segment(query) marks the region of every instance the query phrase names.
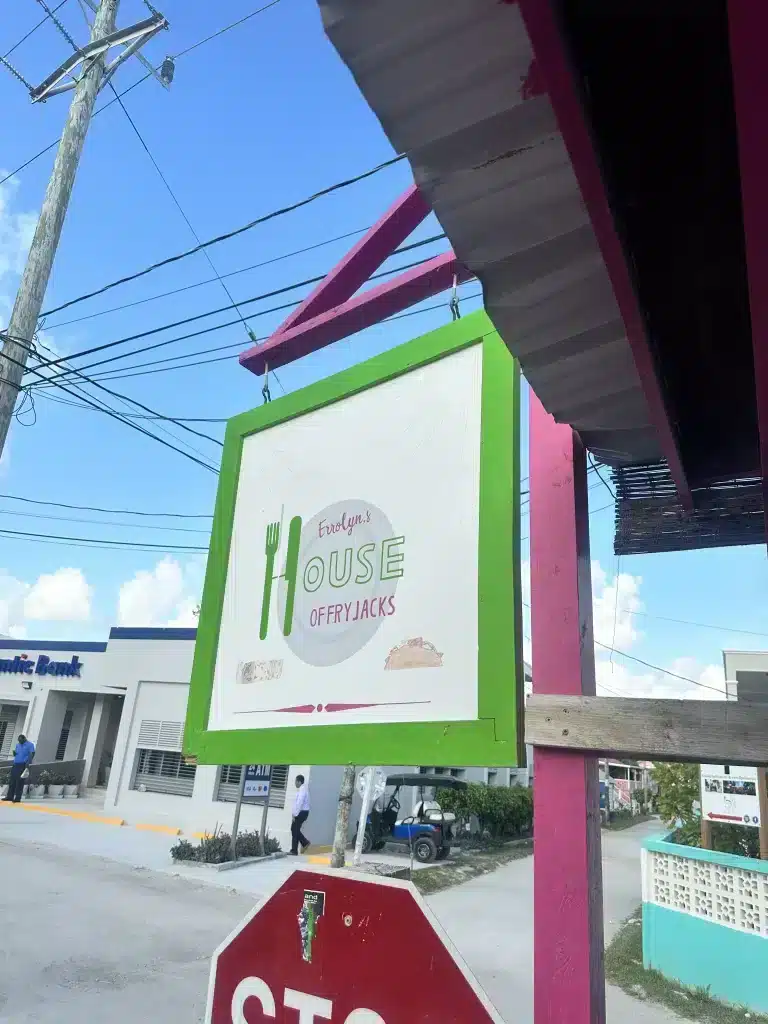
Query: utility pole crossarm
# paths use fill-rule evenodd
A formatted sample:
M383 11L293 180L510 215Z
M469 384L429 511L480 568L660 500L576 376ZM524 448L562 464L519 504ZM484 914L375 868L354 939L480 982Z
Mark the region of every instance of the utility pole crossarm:
M59 85L62 80L84 61L92 60L104 54L113 46L137 42L141 45L160 31L168 27L168 21L159 13L133 26L118 30L114 30L102 35L95 36L96 21L94 21L94 31L90 42L69 57L38 86L29 91L33 102L40 102L53 95L76 87L79 82L75 81ZM128 56L132 55L139 46L134 45L117 59L107 70L112 71Z
M166 81L152 64L139 52L134 51L136 58L143 64L147 70L166 90L170 90L170 82ZM82 0L94 13L98 10L95 0ZM106 71L111 75L116 66L116 61ZM166 22L164 29L168 27Z

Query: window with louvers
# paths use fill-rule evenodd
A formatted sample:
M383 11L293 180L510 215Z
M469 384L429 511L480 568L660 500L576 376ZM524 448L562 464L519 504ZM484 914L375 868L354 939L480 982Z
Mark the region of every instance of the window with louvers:
M183 722L168 720L142 720L138 736L136 771L133 784L134 789L144 789L149 792L188 797L192 796L197 766L185 762L181 753Z
M147 791L179 796L192 797L196 770L195 764L185 763L180 752L140 748L137 752L137 767L133 789L138 789L143 786Z
M241 765L223 765L220 770L216 797L217 801L236 802L241 778ZM269 806L276 808L283 808L285 804L289 769L290 765L272 765ZM258 804L262 803L259 798L245 797L243 803Z

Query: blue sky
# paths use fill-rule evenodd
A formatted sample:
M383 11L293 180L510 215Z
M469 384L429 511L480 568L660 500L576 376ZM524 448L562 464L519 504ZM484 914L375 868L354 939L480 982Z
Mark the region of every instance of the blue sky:
M125 97L125 104L200 238L210 238L390 158L392 149L343 65L324 36L314 0L282 0L274 8L179 59L171 92L148 80ZM715 685L723 647L759 648L768 643L768 611L765 551L760 547L621 559L618 603L610 510L591 516L598 637L645 660ZM199 592L205 556L168 552L110 551L0 537L0 630L40 638L102 637L115 622L188 622ZM201 467L101 414L60 404L40 394L35 426L14 425L0 471L0 493L80 505L204 514L212 512L216 477ZM117 103L92 122L45 305L50 308L193 245L194 239ZM92 315L213 277L205 258L199 254L49 317L44 339L65 354L229 304L218 281L98 317ZM403 162L368 180L208 250L219 273L227 273L370 225L411 180ZM233 347L230 360L103 383L173 417L227 417L261 402L261 381L240 367ZM138 529L135 518L29 506L0 497L4 528L160 544L205 544L207 534L167 530L172 525L205 531L207 520L152 519ZM0 187L0 321L6 322L23 258L52 164L53 150ZM59 135L68 103L67 94L32 107L23 87L0 67L0 178ZM278 372L283 389L290 391L448 321L446 306L372 329ZM144 54L156 64L258 6L233 0L215 6L165 0L161 6L172 28L148 44ZM348 239L226 279L238 301L327 271L355 239ZM618 691L706 696L706 692L614 656L613 665L601 654L600 680ZM68 55L67 43L49 22L9 58L35 84ZM116 372L132 363L245 342L242 326L231 327L107 365ZM35 0L20 0L6 11L0 36L0 52L4 53L41 18ZM80 41L87 35L78 0L69 0L58 14ZM231 312L115 350L120 352L232 319ZM220 448L171 426L171 431L217 462ZM663 621L666 616L760 632L762 637ZM274 313L249 321L259 338L270 334L286 313ZM115 83L121 92L145 73L135 60L120 70ZM121 26L147 16L140 0L122 0ZM303 289L244 307L248 314L306 294ZM591 507L600 509L611 501L604 487L592 476ZM392 266L442 250L443 242L390 261ZM10 512L35 512L101 523L31 518ZM220 424L195 424L195 428L222 437ZM438 232L435 222L423 224L415 238ZM463 287L465 297L478 292L477 283ZM463 311L477 308L477 300L464 299Z

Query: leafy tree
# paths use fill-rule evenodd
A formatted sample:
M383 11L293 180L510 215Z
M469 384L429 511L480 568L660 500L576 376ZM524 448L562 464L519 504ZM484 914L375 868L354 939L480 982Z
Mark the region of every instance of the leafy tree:
M696 764L682 764L660 763L654 766L653 776L659 787L657 806L659 814L666 825L675 830L674 838L676 842L690 846L701 846L701 824L699 814L694 812L694 802L700 800L700 766ZM759 857L759 837L757 828L715 822L712 826L712 846L715 851L749 857Z
M699 765L693 764L656 763L653 770L653 777L659 788L657 803L657 810L665 825L676 830L676 841L693 846L700 846L700 821L694 812L694 802L699 800Z

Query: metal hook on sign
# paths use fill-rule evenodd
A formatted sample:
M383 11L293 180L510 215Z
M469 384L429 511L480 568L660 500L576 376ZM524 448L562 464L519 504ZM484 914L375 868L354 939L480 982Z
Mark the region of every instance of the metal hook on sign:
M458 282L457 275L454 274L453 279L452 294L449 305L453 321L457 321L461 316L458 293Z
M268 364L265 362L264 373L264 381L262 389L264 404L271 402L271 395L269 385L269 371Z

